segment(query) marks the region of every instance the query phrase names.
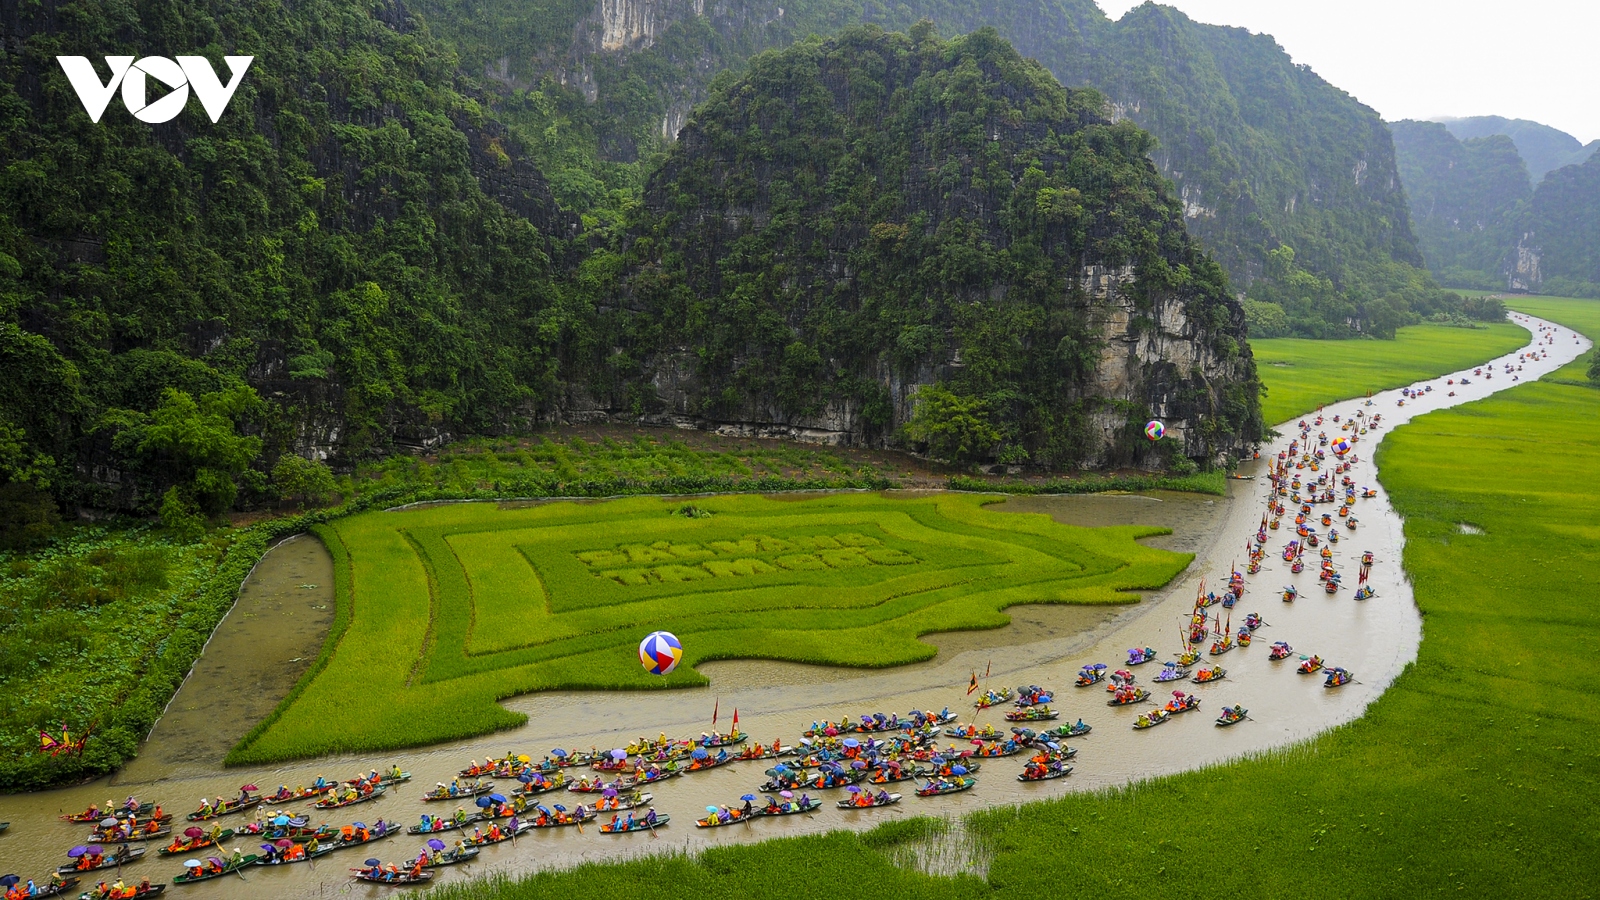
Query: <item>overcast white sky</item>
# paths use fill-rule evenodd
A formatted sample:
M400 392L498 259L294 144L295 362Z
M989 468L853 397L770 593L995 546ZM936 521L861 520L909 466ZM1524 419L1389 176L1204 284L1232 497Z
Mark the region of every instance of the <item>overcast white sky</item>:
M1496 115L1534 120L1565 130L1586 143L1600 134L1600 0L1176 0L1161 0L1201 22L1242 27L1273 35L1297 63L1309 64L1320 76L1377 110L1387 120L1449 116ZM1144 0L1097 0L1114 20Z

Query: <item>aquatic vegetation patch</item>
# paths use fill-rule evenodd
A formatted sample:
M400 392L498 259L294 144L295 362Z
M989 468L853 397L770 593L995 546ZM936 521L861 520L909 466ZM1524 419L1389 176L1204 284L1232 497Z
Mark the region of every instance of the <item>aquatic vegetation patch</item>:
M1057 524L1047 516L1000 513L982 508L995 498L970 495L894 498L871 494L825 494L806 497L718 496L695 499L704 516L678 516L683 501L651 497L524 506L459 504L363 513L330 523L318 532L335 548L338 603L349 624L293 695L229 757L235 763L277 760L331 752L398 748L481 734L522 722L495 702L513 694L552 689L648 689L706 684L694 665L713 659L757 658L860 667L884 667L925 660L937 651L918 637L937 631L999 627L1010 620L1001 610L1020 603L1127 603L1138 598L1132 591L1160 587L1185 568L1192 557L1143 546L1136 539L1166 532L1143 527L1081 528ZM674 631L685 644L685 661L671 676L651 676L637 664L636 643L655 628ZM346 715L355 684L363 697L361 716Z

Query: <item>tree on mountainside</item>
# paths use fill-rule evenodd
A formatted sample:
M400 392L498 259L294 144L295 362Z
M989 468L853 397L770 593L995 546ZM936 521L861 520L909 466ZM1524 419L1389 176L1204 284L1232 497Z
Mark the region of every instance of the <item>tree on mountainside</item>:
M253 389L241 384L227 390L202 395L198 400L187 393L167 388L158 407L150 413L121 409L107 411L100 427L113 434L111 445L133 469L153 481L154 491L164 495L163 506L177 502L214 517L232 507L242 479L254 483L260 478L248 468L261 453L261 438L238 434L238 425L261 414L266 408Z
M913 415L904 428L911 441L925 445L930 456L948 462L971 462L985 457L1002 438L1001 432L990 423L988 405L979 398L961 397L940 384L923 386L916 394L917 404Z
M1600 347L1598 347L1591 353L1591 362L1587 374L1589 379L1600 384Z

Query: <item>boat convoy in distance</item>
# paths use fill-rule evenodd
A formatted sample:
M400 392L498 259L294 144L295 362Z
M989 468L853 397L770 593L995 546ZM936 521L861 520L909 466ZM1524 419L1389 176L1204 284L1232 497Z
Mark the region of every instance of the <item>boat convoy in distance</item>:
M452 813L424 813L409 827L381 819L335 827L282 809L294 803L325 812L383 801L412 779L398 767L337 782L320 777L310 784L263 793L255 784L242 785L236 798L203 799L178 827L163 806L131 798L60 817L64 822L91 828L44 885L4 875L5 900L64 895L98 873L109 873L81 898L121 900L159 895L167 885L131 880L123 870L152 856L185 858L173 886L220 879L249 868L293 865L403 834L427 839L415 858L395 864L373 857L350 869L354 880L396 886L426 883L437 869L476 859L484 848L547 829L592 827L603 836L655 831L670 824L670 815L657 812L647 786L738 763L770 761L765 781L734 803L708 806L695 826L708 829L822 811L831 804L810 792L844 791L831 805L844 812L863 812L901 803L903 795L888 788L905 783L918 798L972 791L984 761L1025 756L1018 782L1042 782L1068 777L1077 749L1064 743L1093 732L1085 722L1047 725L1060 717L1055 690L1030 685L986 690L971 703L976 713L1004 707L1007 726L961 722L949 709L812 722L797 745L751 743L739 730L737 712L730 733L704 733L697 739L642 738L611 751L556 748L540 759L514 753L470 765L416 796L424 804L456 804ZM1179 688L1157 697L1170 684L1209 685L1229 678L1225 667L1202 661L1207 639L1211 658L1250 647L1257 632L1270 626L1258 612L1247 613L1235 632L1231 612L1246 595L1245 573L1233 570L1221 597L1201 585L1180 639L1182 651L1166 661L1153 646L1129 648L1124 667L1113 671L1103 662L1083 666L1073 684L1081 690L1105 684L1108 706L1142 706L1130 727L1143 732L1202 708L1202 697ZM1286 499L1300 507L1282 560L1298 573L1307 549L1320 548L1321 581L1331 596L1343 586L1331 546L1340 540L1330 512L1319 519L1329 530L1322 541L1314 527L1315 505L1334 505L1349 532L1357 528L1351 446L1380 421L1357 413L1326 459L1330 439L1324 430L1312 446L1311 429L1324 421L1300 422L1301 434L1273 463L1267 511L1250 546L1249 574L1260 572L1270 531L1280 529ZM1298 656L1297 673L1322 676L1324 688L1336 689L1356 679L1353 673L1314 654ZM1250 719L1249 710L1238 704L1220 707L1214 725L1228 728ZM1367 581L1375 556L1369 550L1361 555L1355 600L1376 595ZM1274 664L1296 656L1288 641L1274 641L1266 655ZM1156 671L1144 686L1132 670L1154 663ZM217 821L249 813L255 817L230 829ZM1296 603L1300 592L1290 584L1280 594L1286 604ZM547 802L556 793L573 795L569 803ZM941 737L964 742L939 746ZM974 674L968 696L979 688Z

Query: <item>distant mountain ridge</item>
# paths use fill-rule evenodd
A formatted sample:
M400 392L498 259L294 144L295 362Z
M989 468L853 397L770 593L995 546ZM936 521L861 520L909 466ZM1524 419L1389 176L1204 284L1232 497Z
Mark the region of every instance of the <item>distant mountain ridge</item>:
M1600 296L1600 154L1594 153L1600 142L1583 145L1568 134L1538 123L1490 116L1456 120L1447 123L1408 121L1389 123L1418 238L1430 269L1443 283L1456 287L1540 292L1580 296Z
M1587 161L1600 147L1600 139L1584 144L1568 133L1544 124L1524 119L1508 119L1497 115L1459 118L1442 118L1434 120L1444 125L1459 141L1503 134L1512 140L1525 163L1532 181L1536 186L1550 172L1569 165L1579 165Z

